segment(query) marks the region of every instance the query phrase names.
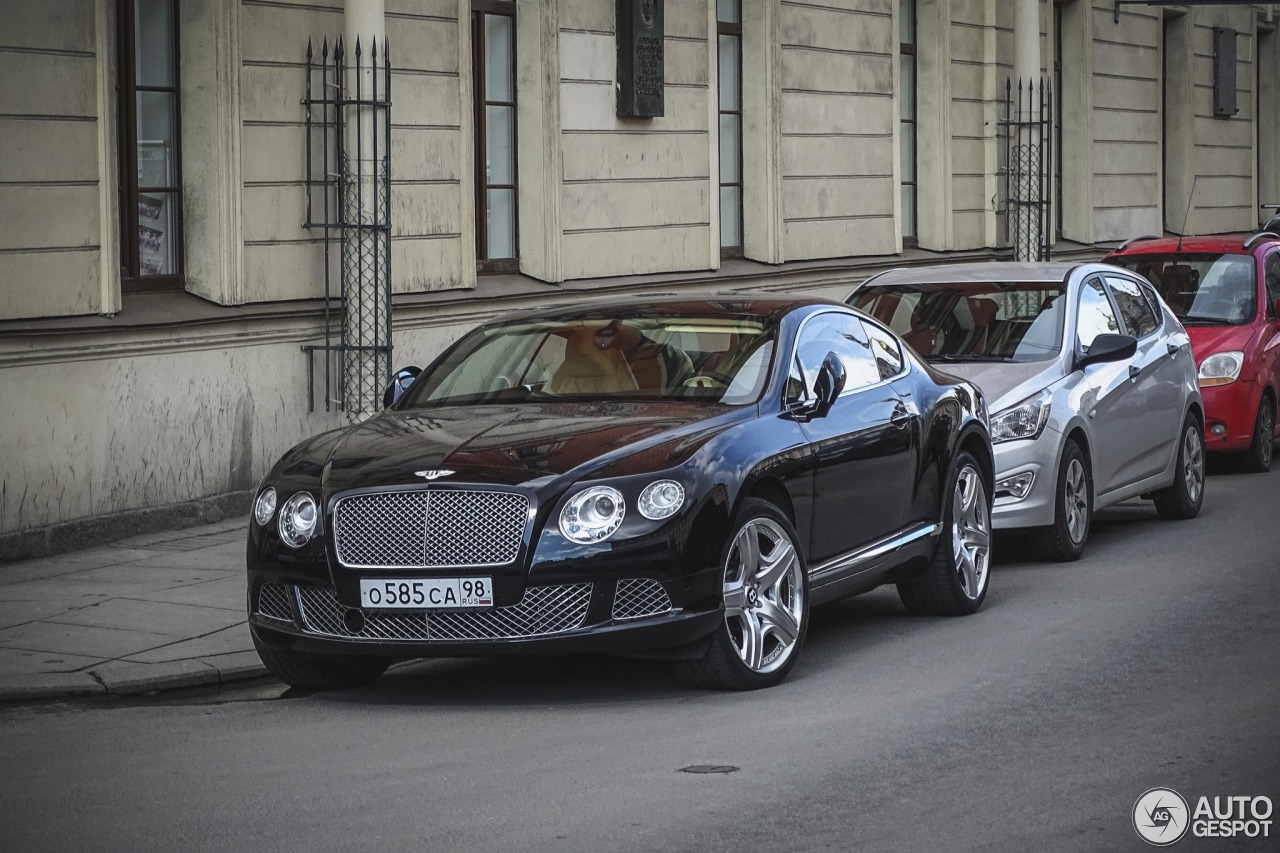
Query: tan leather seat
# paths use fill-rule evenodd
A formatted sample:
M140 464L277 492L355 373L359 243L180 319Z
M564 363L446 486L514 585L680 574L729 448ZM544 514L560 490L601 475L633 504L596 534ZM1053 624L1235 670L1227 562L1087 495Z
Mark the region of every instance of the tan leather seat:
M586 395L615 393L636 390L638 385L626 360L619 348L612 346L602 349L596 345L596 338L591 329L583 328L574 330L567 339L564 360L551 376L546 388L549 393Z

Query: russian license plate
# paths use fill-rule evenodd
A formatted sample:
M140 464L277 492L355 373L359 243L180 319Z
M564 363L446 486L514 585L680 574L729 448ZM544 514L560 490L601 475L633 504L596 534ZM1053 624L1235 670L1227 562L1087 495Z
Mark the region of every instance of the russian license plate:
M435 609L493 607L492 578L434 578L409 580L395 579L360 579L362 607L367 608L424 610Z

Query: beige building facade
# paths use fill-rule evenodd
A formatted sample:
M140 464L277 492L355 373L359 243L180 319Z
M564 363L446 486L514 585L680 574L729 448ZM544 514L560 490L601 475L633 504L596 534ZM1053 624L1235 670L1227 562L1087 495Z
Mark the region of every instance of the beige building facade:
M1264 203L1280 201L1280 96L1275 4L1147 6L1090 0L664 0L661 117L617 117L617 0L4 0L0 8L0 213L0 559L58 549L60 532L87 523L128 526L146 509L230 495L240 501L279 454L306 435L345 424L301 348L324 339L324 274L341 279L319 229L304 227L308 188L306 108L307 47L387 39L391 69L391 255L395 364L425 364L467 328L504 310L602 293L757 288L841 295L870 271L903 262L1007 254L1003 121L1006 82L1030 62L1055 94L1054 228L1059 250L1084 255L1136 234L1256 229Z

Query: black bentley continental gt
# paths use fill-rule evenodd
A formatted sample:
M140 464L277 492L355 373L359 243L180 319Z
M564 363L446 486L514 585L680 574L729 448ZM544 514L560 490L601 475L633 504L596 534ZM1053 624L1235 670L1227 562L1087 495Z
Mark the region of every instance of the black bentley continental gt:
M993 457L984 401L974 385L933 371L882 325L842 304L815 299L738 295L601 301L510 314L467 333L423 372L408 368L388 390L388 409L366 422L313 437L288 452L269 472L256 495L248 543L248 601L252 636L266 668L289 685L317 690L361 685L376 679L395 658L593 651L672 659L678 673L697 686L755 689L780 683L797 661L813 606L894 582L909 613L968 615L981 607L988 585Z

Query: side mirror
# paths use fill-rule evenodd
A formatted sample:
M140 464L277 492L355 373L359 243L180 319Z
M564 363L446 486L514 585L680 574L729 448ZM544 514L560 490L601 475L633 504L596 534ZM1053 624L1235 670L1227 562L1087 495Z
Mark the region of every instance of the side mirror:
M1084 355L1079 358L1079 367L1083 368L1096 363L1113 362L1122 360L1132 357L1136 352L1136 339L1130 335L1116 334L1099 334L1094 340Z
M395 373L384 391L383 400L383 408L388 408L395 404L408 389L422 372L420 368L413 365L402 369Z
M829 352L822 364L815 380L815 391L817 398L812 417L817 418L826 416L843 390L847 380L847 375L843 364L834 352Z

